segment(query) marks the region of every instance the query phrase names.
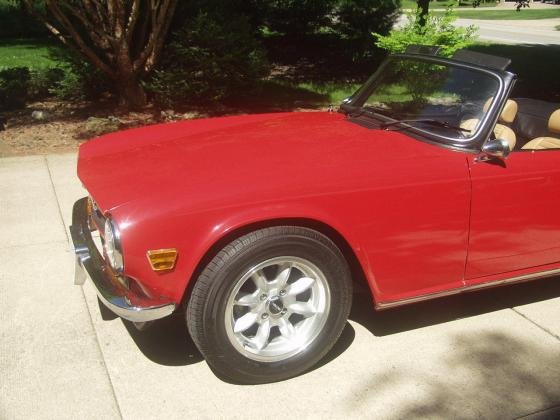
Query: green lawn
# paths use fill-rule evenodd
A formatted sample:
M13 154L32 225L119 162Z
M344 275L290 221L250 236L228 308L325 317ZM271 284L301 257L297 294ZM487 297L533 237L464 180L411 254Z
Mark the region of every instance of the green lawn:
M489 20L528 20L543 19L560 18L560 8L554 9L525 9L519 12L512 10L456 10L455 13L458 18ZM434 12L434 14L441 14L444 12Z
M460 1L450 0L440 0L432 1L430 3L430 9L437 9L449 7L451 6L455 8L473 8L471 0L464 0ZM401 0L401 7L404 9L415 9L417 6L417 2L414 0ZM484 1L477 7L492 7L496 5L495 1Z
M346 98L353 94L361 85L359 84L343 82L339 83L329 82L331 83L323 83L319 84L315 83L298 83L297 88L308 90L322 96L325 104L333 104L338 105Z
M32 70L36 70L56 67L57 62L49 57L49 50L57 47L47 40L27 39L12 39L10 40L0 39L0 70L8 68L28 66Z

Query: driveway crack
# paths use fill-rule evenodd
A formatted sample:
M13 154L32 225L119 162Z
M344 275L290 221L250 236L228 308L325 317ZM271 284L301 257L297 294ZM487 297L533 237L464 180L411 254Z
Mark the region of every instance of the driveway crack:
M560 341L560 336L556 334L534 321L530 318L521 312L516 309L516 308L512 307L510 309L529 322L551 336Z

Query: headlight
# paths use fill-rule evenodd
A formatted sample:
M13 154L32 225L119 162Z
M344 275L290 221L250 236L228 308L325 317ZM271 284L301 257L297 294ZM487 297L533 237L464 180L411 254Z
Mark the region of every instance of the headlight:
M122 273L124 266L120 238L120 233L116 224L108 217L105 222L104 231L104 249L109 263L114 270L118 273Z

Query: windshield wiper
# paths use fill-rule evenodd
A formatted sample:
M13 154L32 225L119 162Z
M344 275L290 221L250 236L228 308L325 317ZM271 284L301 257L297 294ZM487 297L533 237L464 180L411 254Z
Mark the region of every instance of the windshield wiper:
M362 106L357 110L348 114L349 117L353 118L357 118L365 114L365 115L369 116L376 117L380 115L384 116L386 116L378 111L382 108L378 108L370 106Z
M406 119L402 120L398 120L381 124L379 128L386 129L395 125L406 123L424 123L430 125L452 129L463 132L470 132L471 130L463 128L459 126L454 125L447 122L434 119Z

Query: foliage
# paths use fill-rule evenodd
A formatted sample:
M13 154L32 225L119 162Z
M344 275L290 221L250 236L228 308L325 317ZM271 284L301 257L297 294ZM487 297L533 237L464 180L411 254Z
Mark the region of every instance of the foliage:
M376 45L381 48L385 49L392 53L401 53L405 51L408 46L413 44L426 45L436 45L441 47L440 53L445 56L450 56L456 51L467 47L475 41L477 29L474 25L466 28L456 27L453 24L456 18L451 7L442 15L437 15L429 14L425 26L420 26L418 13L409 13L407 16L408 21L402 28L393 30L387 35L383 35L376 33L377 40Z
M329 16L337 0L269 0L264 2L265 23L270 30L286 34L295 35L310 33L321 27L329 24Z
M0 38L8 38L35 37L44 36L47 32L45 28L39 25L26 13L20 1L16 0L0 0Z
M81 56L68 49L53 49L50 53L50 58L58 63L63 72L61 77L49 87L49 92L59 99L68 100L94 100L99 98L104 93L112 90L112 81L107 79L103 73L88 61L84 61Z
M44 24L54 37L81 56L110 79L119 97L121 105L126 108L139 108L145 105L146 97L140 81L153 70L159 58L178 0L136 0L122 1L118 0L90 1L61 0L57 1L21 0L25 5L29 13Z
M27 85L28 91L28 99L42 99L51 95L53 89L67 77L67 73L62 68L56 67L36 70L30 72L30 78Z
M374 48L374 41L373 32L380 33L384 35L390 31L400 14L400 0L338 0L337 4L333 12L333 19L330 25L336 34L349 40L354 62L362 62L378 52Z
M335 10L336 22L334 26L338 32L352 39L359 39L370 38L373 31L384 34L388 33L400 13L400 0L339 0Z
M165 50L161 63L148 85L148 89L152 92L158 102L166 104L181 102L199 103L216 101L242 90L249 89L255 81L266 74L267 68L264 52L253 36L251 28L246 18L239 16L218 17L202 13L197 17L188 23L172 37L172 41Z
M0 71L0 109L15 109L24 107L28 96L28 84L30 77L29 69L25 67L15 67Z

